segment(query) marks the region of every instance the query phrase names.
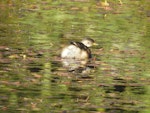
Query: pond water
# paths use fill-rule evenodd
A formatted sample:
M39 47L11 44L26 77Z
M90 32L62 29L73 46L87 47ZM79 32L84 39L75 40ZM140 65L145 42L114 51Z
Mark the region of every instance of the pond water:
M1 113L28 113L32 112L41 113L150 113L150 50L150 15L149 0L109 0L105 2L96 0L25 0L21 1L17 0L8 0L4 1L0 1L0 84L0 109ZM73 72L68 70L62 65L60 57L61 49L71 41L80 41L85 37L90 37L96 41L98 45L91 48L92 54L92 58L88 67L90 68L88 72L78 71Z

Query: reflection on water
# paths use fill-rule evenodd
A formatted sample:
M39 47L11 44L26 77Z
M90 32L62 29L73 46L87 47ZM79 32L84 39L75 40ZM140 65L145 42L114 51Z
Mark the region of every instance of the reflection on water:
M104 104L107 109L106 110L106 111L111 113L114 112L120 113L123 112L136 112L134 113L141 112L139 111L145 107L142 103L143 102L139 101L140 94L136 93L133 93L140 90L138 89L144 90L142 91L146 90L144 86L138 83L136 83L136 81L121 79L123 80L116 78L114 78L114 84L112 84L108 86L108 84L101 84L100 87L105 89L106 96L105 94L104 98L105 96ZM143 95L147 93L145 92L143 92ZM133 87L135 88L133 91ZM133 107L130 107L131 106Z
M88 62L88 59L83 60L73 59L62 59L61 62L62 60L63 67L67 68L68 72L69 71L82 70L83 72L86 68L86 66Z
M18 112L25 113L30 112L51 113L70 113L71 112L80 113L148 113L150 104L150 91L149 84L150 80L149 76L150 70L149 71L150 66L149 62L150 58L149 47L149 14L148 16L149 8L148 1L140 1L136 0L132 1L126 0L120 5L120 3L116 1L108 1L109 6L105 7L94 1L81 0L77 0L65 2L61 1L50 1L44 0L34 1L34 0L29 3L26 1L14 3L14 1L0 1L0 10L2 10L0 16L0 90L0 112ZM64 59L61 60L59 56L60 50L68 41L75 40L81 40L84 36L89 36L96 40L99 46L91 48L93 57L92 61L80 61ZM70 70L77 70L75 72ZM63 34L63 37L59 37Z

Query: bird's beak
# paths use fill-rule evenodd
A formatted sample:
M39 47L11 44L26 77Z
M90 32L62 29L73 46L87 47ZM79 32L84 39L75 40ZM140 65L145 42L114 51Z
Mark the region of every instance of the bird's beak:
M92 44L96 46L96 45L100 45L99 44L95 43Z

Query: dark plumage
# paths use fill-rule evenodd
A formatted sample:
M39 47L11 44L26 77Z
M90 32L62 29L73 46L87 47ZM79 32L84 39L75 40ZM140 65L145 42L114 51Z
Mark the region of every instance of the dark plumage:
M91 52L91 51L87 46L80 42L75 42L71 41L70 44L74 45L82 50L87 52L88 56L88 58L91 58L92 57Z
M75 41L70 42L70 45L69 45L62 50L61 57L64 58L68 58L71 59L69 58L77 59L81 59L79 60L84 59L86 59L91 58L92 54L91 56L91 52L89 48L90 47L95 44L93 39L89 38L85 38L87 39L84 39L80 42L73 42Z

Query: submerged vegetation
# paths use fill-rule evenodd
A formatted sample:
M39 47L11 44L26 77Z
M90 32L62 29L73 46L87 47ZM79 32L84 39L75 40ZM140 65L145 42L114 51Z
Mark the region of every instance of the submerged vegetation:
M150 15L149 0L68 0L25 0L21 1L17 0L0 1L0 73L0 112L17 112L26 113L30 112L49 113L62 113L114 113L150 113L150 86L150 54L149 50L150 24ZM98 45L91 48L92 54L93 57L85 70L83 68L75 71L68 71L62 64L60 56L61 49L71 41L79 41L87 36L95 40Z

